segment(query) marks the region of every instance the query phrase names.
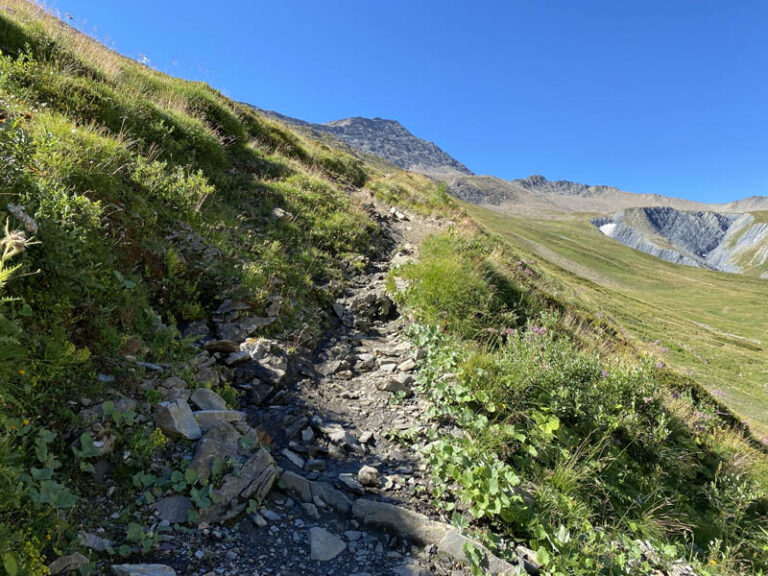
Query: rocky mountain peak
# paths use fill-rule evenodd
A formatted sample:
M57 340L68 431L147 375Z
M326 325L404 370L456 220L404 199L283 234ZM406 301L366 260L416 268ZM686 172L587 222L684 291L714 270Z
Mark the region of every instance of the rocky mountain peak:
M512 181L528 190L539 193L564 195L571 196L590 196L596 194L602 194L608 192L615 192L619 190L613 187L600 185L594 186L582 184L565 180L551 181L541 175L533 175L524 179L520 179Z
M328 134L354 149L383 158L401 168L433 176L446 178L473 175L471 171L432 142L416 137L398 121L379 117L369 118L356 116L320 124L310 123L274 112L261 110L265 113L288 123Z

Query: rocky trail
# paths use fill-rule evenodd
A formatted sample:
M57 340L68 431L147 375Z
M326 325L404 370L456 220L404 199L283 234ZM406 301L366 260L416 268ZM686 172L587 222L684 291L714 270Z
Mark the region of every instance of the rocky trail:
M417 257L415 243L441 223L378 209L378 218L388 246L366 271L353 277L333 305L332 325L313 349L290 354L283 342L247 337L270 320L241 317L237 304L225 302L211 322L188 327L186 335L199 334L200 353L194 362L199 379L217 384L225 379L244 392L239 410L229 410L215 389L200 388L190 394L181 378L162 376L144 386L155 386L163 401L155 408L154 421L167 435L192 441L176 443L171 462L186 462L199 478L213 479L218 487L194 524L195 528L183 527L193 507L190 497L170 494L151 505L161 541L151 555L154 564L111 565L114 574L261 575L376 575L469 574L464 548L466 541L431 504L431 487L426 465L415 446L395 441L396 434L405 430L418 446L427 422L427 401L411 389L422 353L404 338L408 320L399 314L384 287L389 269ZM496 574L538 573L532 553L521 547L519 567L486 554L486 571ZM91 539L96 550L106 547L97 536L83 532L82 539ZM152 471L169 476L168 466L156 462Z

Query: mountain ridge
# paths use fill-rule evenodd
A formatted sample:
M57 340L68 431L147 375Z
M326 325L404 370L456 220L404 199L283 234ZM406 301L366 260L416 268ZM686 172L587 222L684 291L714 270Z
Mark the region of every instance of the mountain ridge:
M355 116L320 124L308 122L273 111L263 110L253 106L256 110L293 126L310 130L315 137L326 135L356 151L382 158L399 167L445 181L451 193L461 200L486 206L498 211L519 214L537 214L546 213L552 215L585 212L613 214L623 209L660 206L683 210L734 212L745 212L768 209L768 196L754 195L726 203L707 203L649 193L628 192L609 185L590 185L567 180L550 180L538 174L512 180L507 180L490 175L475 174L432 142L415 136L396 120Z
M323 124L308 122L273 111L265 110L252 106L262 113L292 125L331 135L341 142L359 151L381 157L401 168L436 177L449 177L459 175L473 175L472 171L444 151L433 142L417 137L405 128L399 121L377 117L373 118L355 116L332 121Z

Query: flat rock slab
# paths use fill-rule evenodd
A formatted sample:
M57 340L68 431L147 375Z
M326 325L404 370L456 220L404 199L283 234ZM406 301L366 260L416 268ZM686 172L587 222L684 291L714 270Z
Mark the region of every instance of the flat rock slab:
M51 563L48 567L49 572L53 576L60 574L66 574L74 571L78 571L85 565L89 564L89 560L83 555L79 553L75 553L67 556L60 557Z
M226 401L213 391L207 388L201 387L196 390L190 397L190 401L195 405L202 410L226 410L227 406Z
M193 413L194 418L202 431L207 431L217 427L220 423L230 423L245 420L245 412L230 410L221 410L215 409L213 410L201 410Z
M346 545L341 539L322 528L318 527L314 527L310 529L310 559L313 561L321 561L326 562L332 560L340 554L346 549Z
M112 573L116 576L176 576L175 570L168 566L160 564L122 564L120 565L114 565L111 567Z
M190 440L199 440L202 436L202 432L186 400L180 398L175 400L166 402L162 402L157 405L155 419L156 425L168 436L174 438L182 438Z
M371 525L387 529L409 539L425 545L438 543L448 533L448 526L431 520L422 514L387 503L363 499L357 499L353 506L353 515L364 524Z
M471 565L464 550L464 546L468 544L480 550L483 557L481 564L482 572L486 574L505 576L518 576L525 573L523 569L519 566L513 565L495 556L486 548L476 541L465 536L454 530L449 530L438 544L438 553L444 554L461 563L467 565Z

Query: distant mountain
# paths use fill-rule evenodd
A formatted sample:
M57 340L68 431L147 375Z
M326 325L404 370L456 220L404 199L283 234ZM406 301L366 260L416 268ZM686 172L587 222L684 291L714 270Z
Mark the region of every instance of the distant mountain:
M270 111L261 111L284 122L319 132L331 135L339 141L359 151L381 157L401 168L441 178L463 175L472 175L471 171L432 142L416 137L397 121L378 118L353 117L322 124L311 123Z
M502 212L524 215L547 215L578 212L612 214L628 208L665 207L689 211L714 211L726 213L737 213L768 210L768 196L755 196L725 204L708 204L654 194L641 194L624 191L610 186L591 186L568 181L550 181L540 175L509 181L491 176L454 176L449 180L450 188L454 195L465 201L483 205Z
M667 207L649 207L625 209L613 216L594 219L593 223L606 235L631 247L671 262L734 273L750 273L766 277L768 273L768 223L756 219L754 215L747 213L728 213L708 211L686 212Z
M726 204L708 204L654 194L640 194L624 191L612 186L583 184L565 180L551 181L541 175L533 175L523 179L505 180L491 176L475 175L466 167L433 143L417 137L395 120L355 117L322 124L311 123L274 112L257 109L261 112L309 132L315 137L342 144L370 157L379 157L401 168L422 173L447 182L451 193L462 200L512 214L536 216L550 216L567 213L584 213L611 214L630 208L665 207L686 211L709 211L725 213L738 213L768 210L768 196L754 196Z

